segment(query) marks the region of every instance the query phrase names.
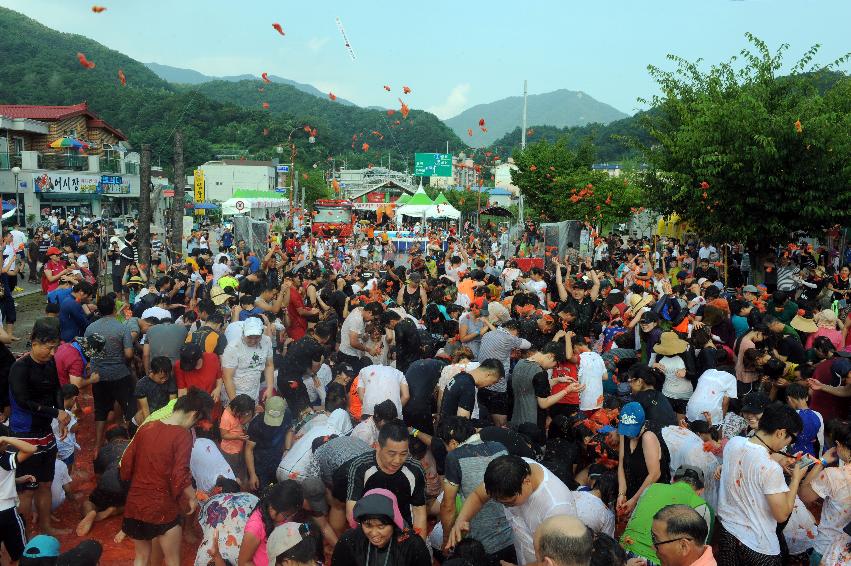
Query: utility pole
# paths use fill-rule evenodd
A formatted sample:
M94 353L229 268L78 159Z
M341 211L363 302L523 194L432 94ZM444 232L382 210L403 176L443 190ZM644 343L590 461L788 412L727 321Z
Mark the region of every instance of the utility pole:
M150 237L150 229L152 213L151 204L151 195L150 191L151 183L151 148L150 144L143 144L141 153L140 174L140 192L139 215L138 244L139 261L144 267L144 271L146 275L150 275L151 244Z
M174 193L171 216L172 230L171 248L172 252L172 260L176 262L182 258L183 236L184 199L185 191L185 169L184 164L182 130L178 129L174 135L174 153L173 157L174 161L173 165L174 175Z
M527 115L527 80L524 80L523 95L523 110L522 117L521 140L521 150L524 150L526 146Z

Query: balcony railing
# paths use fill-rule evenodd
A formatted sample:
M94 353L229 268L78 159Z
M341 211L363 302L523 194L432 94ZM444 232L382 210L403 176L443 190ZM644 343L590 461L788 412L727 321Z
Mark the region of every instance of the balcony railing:
M8 170L14 167L21 167L22 160L20 154L11 154L7 152L0 152L0 170Z
M52 170L63 170L86 171L88 168L88 157L84 155L68 154L45 153L41 155L40 166L45 169Z
M101 158L99 161L100 171L102 172L121 173L120 159L116 158Z

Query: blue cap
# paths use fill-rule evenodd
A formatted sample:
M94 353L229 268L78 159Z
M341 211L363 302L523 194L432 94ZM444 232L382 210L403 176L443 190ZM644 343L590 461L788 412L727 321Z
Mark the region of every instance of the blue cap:
M622 435L630 438L634 438L638 436L645 421L645 413L643 408L639 402L630 402L622 407L619 416L618 432Z
M30 558L39 558L58 557L60 553L60 543L55 537L47 535L41 534L32 538L27 544L24 550L23 556Z
M851 371L851 360L843 357L836 357L831 363L831 368L834 379L839 380L838 386L842 386L845 379Z

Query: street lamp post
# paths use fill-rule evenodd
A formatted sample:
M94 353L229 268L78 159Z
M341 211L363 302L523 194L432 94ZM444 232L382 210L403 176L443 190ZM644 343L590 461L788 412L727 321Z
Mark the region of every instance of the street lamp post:
M21 168L17 166L11 168L11 172L13 173L15 182L16 206L16 221L19 227L21 224L21 217L20 213L21 207L20 195L19 176L21 172Z

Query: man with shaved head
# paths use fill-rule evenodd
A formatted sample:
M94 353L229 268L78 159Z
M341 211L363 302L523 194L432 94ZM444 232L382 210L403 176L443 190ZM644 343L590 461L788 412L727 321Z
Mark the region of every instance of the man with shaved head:
M588 566L590 562L592 553L593 539L591 532L579 519L566 515L558 515L549 518L539 525L535 532L534 543L536 560L539 565L550 566Z

